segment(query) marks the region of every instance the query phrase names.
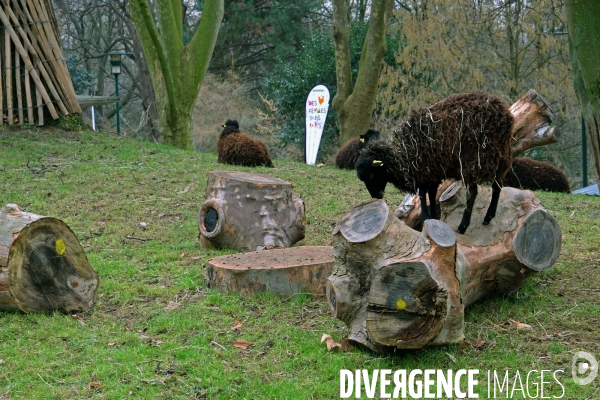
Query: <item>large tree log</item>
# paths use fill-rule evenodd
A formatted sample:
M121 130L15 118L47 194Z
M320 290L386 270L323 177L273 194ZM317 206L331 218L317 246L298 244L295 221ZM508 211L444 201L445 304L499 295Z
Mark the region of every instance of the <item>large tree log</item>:
M306 222L303 201L293 192L291 184L279 179L263 175L232 171L210 171L206 189L206 199L199 210L198 217L200 245L204 247L231 248L240 251L252 251L278 247L286 248L304 238Z
M547 101L533 89L531 89L509 108L515 119L512 134L513 138L512 151L513 158L518 156L528 149L557 142L557 137L558 133L555 127L551 126L553 113L549 106Z
M243 295L251 295L261 292L270 292L282 297L287 297L301 293L309 293L317 295L324 295L327 277L331 274L333 268L334 256L333 248L329 246L300 246L291 248L227 255L214 258L207 262L208 283L211 287L219 289L224 292L234 292Z
M337 254L333 274L328 278L327 297L332 314L346 323L350 329L349 340L379 352L394 348L410 349L459 342L464 338L464 308L485 296L516 293L531 274L551 268L560 253L561 233L558 225L531 192L508 188L502 189L497 215L488 226L481 226L491 195L491 189L481 189L472 216L472 228L465 235L455 234L451 227L461 219L466 197L461 186L453 185L442 195L442 221L427 220L420 234L393 216L383 201L375 200L359 205L341 217L335 229L333 244Z
M15 204L9 204L0 210L0 310L20 309L26 312L44 312L59 311L67 313L88 311L93 305L95 293L99 284L98 276L89 263L76 237L67 225L58 219L22 212Z

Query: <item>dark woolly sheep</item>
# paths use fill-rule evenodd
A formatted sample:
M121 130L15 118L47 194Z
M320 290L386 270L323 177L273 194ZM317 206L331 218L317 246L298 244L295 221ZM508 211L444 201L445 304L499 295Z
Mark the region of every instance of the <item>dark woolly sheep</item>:
M512 167L507 174L504 180L504 185L517 188L533 190L544 190L554 192L558 192L571 193L570 184L565 174L559 169L550 164L529 158L515 158L512 162Z
M464 233L469 225L474 202L477 195L477 184L492 181L493 193L483 224L487 225L495 215L503 179L511 163L511 132L513 118L506 103L497 97L479 91L451 96L428 107L416 109L394 130L391 142L373 141L363 150L356 164L357 175L365 184L371 196L375 198L382 198L387 182L391 183L403 192L418 193L422 204L427 204L426 199L428 194L430 207L423 207L421 219L436 218L436 192L443 179L461 180L467 189L467 205L457 232Z
M235 120L227 120L223 127L224 128L217 142L218 158L218 162L227 164L248 166L252 167L257 166L275 167L269 155L267 146L262 142L240 131L238 122Z
M335 165L341 169L354 169L356 161L357 161L361 150L367 145L370 140L379 140L380 136L380 131L369 129L363 134L359 135L359 137L348 140L339 150L335 159Z

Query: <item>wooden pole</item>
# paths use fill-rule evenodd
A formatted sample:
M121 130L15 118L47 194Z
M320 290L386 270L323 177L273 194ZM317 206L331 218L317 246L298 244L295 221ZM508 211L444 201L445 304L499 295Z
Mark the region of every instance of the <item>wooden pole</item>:
M60 109L63 114L68 115L68 111L62 101L62 98L67 97L62 87L69 87L63 76L56 76L57 74L61 75L60 70L56 70L51 62L48 65L51 70L49 74L39 55L39 51L31 43L27 35L21 26L20 22L10 7L7 13L9 17L18 27L18 31L22 39L25 46L30 53L34 63L39 66L39 69L48 87L55 98ZM50 61L54 59L54 54L45 55ZM43 37L41 43L45 42ZM45 46L40 47L45 48Z
M5 31L9 34L10 38L6 38L9 42L11 38L15 46L15 47L22 57L26 67L30 70L30 73L44 100L53 118L56 119L59 117L53 104L45 89L45 88L32 64L30 59L26 51L20 43L16 33L10 24L10 22L5 12L4 12L0 6L0 20L5 24Z
M0 51L0 123L4 124L3 123L4 117L4 100L3 89L2 91L3 86L1 74L2 68L2 56ZM0 40L0 48L2 48L2 43ZM5 31L3 35L7 36Z
M15 73L17 102L18 120L19 125L23 125L24 123L23 106L21 86L21 77L20 58L19 54L15 52Z
M27 108L28 122L29 126L34 124L34 119L33 106L30 82L29 70L25 67L25 86L26 100Z
M61 111L64 115L68 115L68 111L61 100L61 95L58 93L51 77L48 73L44 65L41 61L35 50L31 44L26 34L20 25L20 23L9 6L6 11L7 15L17 27L17 29L23 41L24 45L30 53L34 63L39 66L39 70L47 86L54 97ZM22 48L23 46L17 37L15 41L15 46L20 45Z
M12 65L11 48L11 44L10 35L7 35L5 31L5 60L6 70L5 74L6 84L7 106L7 121L8 125L13 125L13 113L12 90ZM12 28L10 26L6 26L5 29L7 31Z

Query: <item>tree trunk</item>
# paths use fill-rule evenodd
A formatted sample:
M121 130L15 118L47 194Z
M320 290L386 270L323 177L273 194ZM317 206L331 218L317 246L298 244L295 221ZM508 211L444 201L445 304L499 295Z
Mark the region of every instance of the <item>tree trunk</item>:
M200 245L204 247L229 248L241 251L252 251L277 247L286 248L304 238L306 222L303 201L293 192L291 183L269 176L231 171L210 171L206 189L206 199L199 210L198 219L200 234Z
M480 189L473 211L471 229L464 235L456 234L452 228L459 224L466 201L465 190L458 184L454 184L440 197L442 213L442 220L427 220L421 233L410 228L391 213L384 201L374 200L361 204L342 216L335 228L333 242L336 253L336 262L333 273L328 279L327 300L334 316L344 321L351 330L349 340L363 345L377 352L383 352L392 348L410 349L461 342L464 337L464 308L485 296L515 293L521 288L525 280L534 273L546 270L552 266L559 255L562 238L559 225L544 209L532 192L508 188L502 190L496 216L488 226L481 225L491 197L491 189Z
M600 187L600 71L598 67L600 63L600 14L600 2L593 0L567 0L566 5L567 22L568 26L572 68L574 77L574 86L580 105L585 123L591 152L593 157L599 185Z
M66 224L59 220L20 211L16 205L10 204L0 210L0 309L20 309L26 312L46 312L59 311L68 313L88 311L93 305L95 293L99 284L98 275L90 265L76 237Z
M157 8L157 23L154 19L147 0L133 0L129 2L132 19L144 53L152 80L157 106L157 111L164 142L183 149L193 149L191 112L210 61L223 15L223 0L208 0L204 2L202 18L195 34L187 45L183 46L182 3L177 1L159 1L154 3ZM160 26L160 32L156 26Z
M251 296L260 292L271 292L278 296L286 298L299 293L309 293L317 295L324 295L326 280L333 270L334 256L333 248L329 246L300 246L287 249L275 249L267 251L228 255L214 258L208 261L207 268L209 285L224 292L232 292L247 296Z
M333 8L333 23L337 86L337 92L332 102L332 106L336 111L341 132L340 139L340 145L364 132L370 127L372 110L375 104L379 77L383 60L386 50L386 42L385 33L389 18L388 11L388 3L392 0L372 0L367 34L364 43L358 70L356 81L353 86L351 70L351 59L349 47L350 34L348 24L348 9L347 0L335 0L332 2Z

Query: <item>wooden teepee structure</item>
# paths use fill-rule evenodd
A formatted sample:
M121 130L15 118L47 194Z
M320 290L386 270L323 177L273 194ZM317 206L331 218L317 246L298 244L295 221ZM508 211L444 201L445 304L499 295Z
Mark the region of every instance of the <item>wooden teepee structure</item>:
M3 28L0 32L0 113L4 124L34 124L43 125L45 109L53 119L59 118L59 112L64 115L81 112L64 58L62 46L59 39L58 30L53 8L49 0L2 0L0 6L0 18Z

